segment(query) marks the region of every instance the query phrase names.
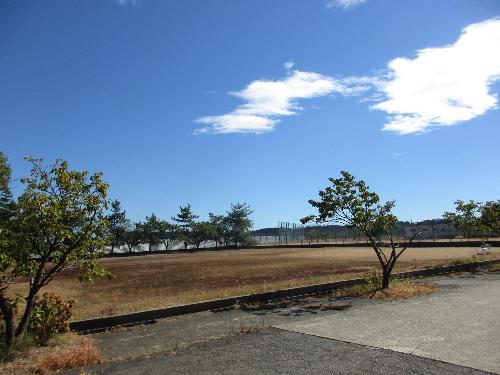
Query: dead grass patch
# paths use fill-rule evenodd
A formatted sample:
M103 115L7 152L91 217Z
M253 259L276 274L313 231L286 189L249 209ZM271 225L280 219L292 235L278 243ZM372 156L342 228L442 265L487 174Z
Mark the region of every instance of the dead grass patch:
M335 293L339 297L366 297L378 299L389 299L393 300L400 299L404 299L419 295L429 294L437 291L437 286L432 284L417 284L413 279L395 275L389 279L389 288L385 289L381 289L383 284L381 275L378 269L372 268L363 275L364 282L349 288L339 290Z
M81 336L71 333L56 337L48 347L33 347L25 351L15 353L11 361L0 364L0 374L12 375L27 374L47 374L63 370L84 366L88 366L100 363L102 359L94 340L86 336Z
M350 288L338 290L335 296L342 297L361 297L379 299L397 300L402 299L406 299L417 296L431 294L437 291L438 287L433 284L418 284L411 280L406 279L404 280L398 280L395 282L388 288L384 290L378 290L364 284Z
M369 269L379 267L378 260L372 249L366 247L350 248L333 247L329 248L249 249L235 251L229 250L210 251L195 253L171 253L137 257L107 258L99 261L117 276L112 280L97 280L93 283L80 283L76 275L69 274L58 277L43 290L56 293L66 299L73 299L77 300L75 320L120 314L195 302L270 291L274 290L336 281L360 277ZM477 253L476 247L462 248L453 248L412 248L407 250L399 260L394 272L409 271L418 268L432 267L437 263L449 264L452 259L459 258L466 259ZM25 291L28 283L20 282L14 285L13 291ZM492 254L481 259L487 259L500 256L500 249L492 249Z
M496 264L491 265L486 268L488 271L493 272L500 272L500 263L496 263Z
M406 285L402 285L391 288L384 290L376 291L372 298L379 299L387 299L394 300L405 299L410 298L415 296L431 294L437 291L438 287L433 284L410 284Z

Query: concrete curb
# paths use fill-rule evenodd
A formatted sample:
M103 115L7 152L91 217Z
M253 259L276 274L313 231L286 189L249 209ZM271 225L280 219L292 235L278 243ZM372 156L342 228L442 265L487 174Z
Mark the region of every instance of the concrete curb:
M237 303L247 303L271 300L276 299L318 294L353 286L363 282L362 278L353 279L307 286L284 289L273 291L200 302L164 308L106 317L84 320L70 322L70 329L79 332L92 332L105 330L111 327L129 325L146 322L150 322L157 319L205 311L229 308L233 307ZM493 264L500 263L500 259L432 268L405 272L394 274L393 276L413 278L446 274L456 272L473 270L479 267Z

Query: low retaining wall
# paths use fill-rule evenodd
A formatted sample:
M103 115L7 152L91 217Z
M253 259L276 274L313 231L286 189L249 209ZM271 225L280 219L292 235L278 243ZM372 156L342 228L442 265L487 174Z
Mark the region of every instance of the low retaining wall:
M283 298L319 294L343 288L354 286L363 282L362 278L347 280L279 290L267 292L207 301L152 310L99 318L84 320L70 322L70 329L79 332L87 332L104 330L111 327L151 321L157 319L192 313L233 307L237 303L248 303ZM456 272L473 270L479 267L493 264L500 263L500 259L491 260L433 268L412 271L399 273L393 275L414 278L446 274Z

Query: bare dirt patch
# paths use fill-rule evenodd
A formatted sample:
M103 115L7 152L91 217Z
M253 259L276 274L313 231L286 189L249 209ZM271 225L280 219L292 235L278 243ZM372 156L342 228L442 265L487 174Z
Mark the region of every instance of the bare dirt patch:
M197 253L166 254L135 257L102 259L101 263L117 276L114 280L103 279L92 283L80 283L75 275L66 275L58 277L44 290L53 292L66 298L72 298L77 300L75 319L80 319L110 315L163 307L204 300L225 297L359 277L372 267L378 267L378 260L370 248L332 248L310 249L250 249L234 251L209 251ZM408 250L400 259L396 272L448 264L459 258L469 258L476 254L476 248L416 248ZM480 259L496 258L500 257L500 250L494 249L491 254ZM15 286L19 289L25 288L26 284L20 283Z

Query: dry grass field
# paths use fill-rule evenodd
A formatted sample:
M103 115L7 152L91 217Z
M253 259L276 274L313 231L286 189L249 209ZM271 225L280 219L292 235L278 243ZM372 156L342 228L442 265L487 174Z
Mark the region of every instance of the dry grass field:
M114 280L103 279L91 283L79 282L76 276L66 275L58 277L44 290L54 292L67 298L77 299L77 313L74 319L81 319L163 307L204 300L337 280L359 277L371 267L378 267L378 260L370 248L338 248L301 249L252 249L233 251L210 251L195 253L168 254L122 258L107 258L100 261L117 276ZM403 271L448 264L459 258L464 259L476 255L476 248L444 248L419 248L409 249L400 259L396 271ZM496 258L500 257L500 250L494 249L490 256L481 256L481 259ZM15 286L19 289L25 287L21 283Z

